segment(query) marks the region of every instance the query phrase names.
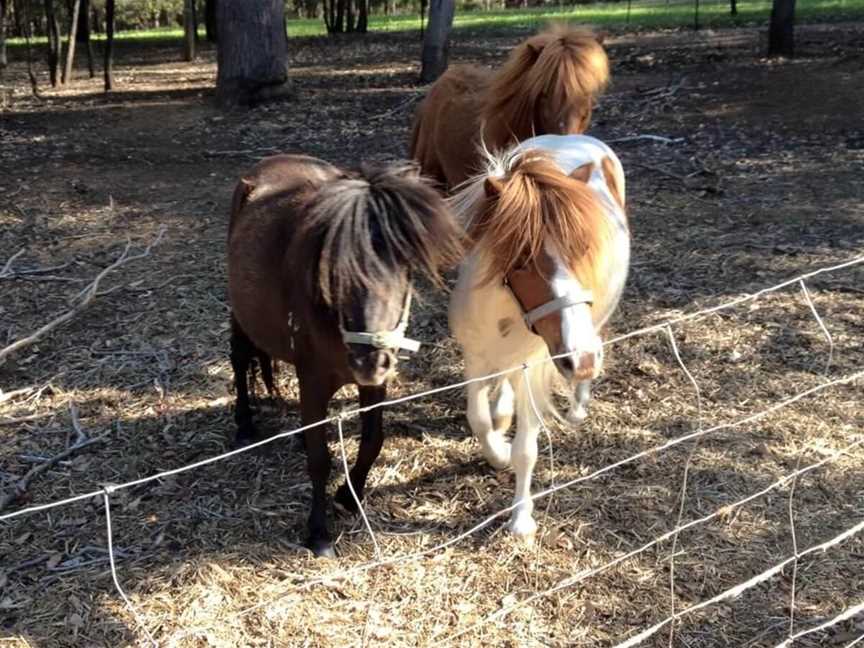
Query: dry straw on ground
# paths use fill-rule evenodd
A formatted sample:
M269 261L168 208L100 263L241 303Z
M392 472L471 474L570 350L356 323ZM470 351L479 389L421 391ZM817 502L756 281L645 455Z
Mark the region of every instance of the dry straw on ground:
M430 556L364 571L374 552L361 520L337 519L339 561L313 560L301 546L309 493L302 456L288 443L112 495L113 540L119 579L153 634L166 646L438 645L456 633L455 646L612 646L669 616L671 539L584 580L540 597L582 571L597 569L693 519L723 513L676 535L674 566L677 611L709 599L792 556L791 512L799 550L829 540L864 518L864 452L857 447L786 483L783 478L853 443L862 430L861 383L833 387L758 420L647 456L539 501L541 533L533 550L515 545L498 522ZM373 37L361 45L298 40L292 54L299 101L225 116L205 104L214 69L211 58L189 65L153 61L161 53L130 51L118 67L119 93L104 100L87 80L35 102L27 96L24 69L13 64L17 92L0 128L0 266L23 248L12 268L56 270L0 279L0 346L6 346L69 308L68 300L121 253L130 237L137 250L166 226L164 238L148 258L116 268L89 309L7 362L0 372L0 486L3 490L83 436L105 440L54 464L31 481L19 506L45 502L194 462L223 452L232 429L224 265L225 220L232 182L257 156L279 150L308 152L342 164L403 156L409 121L414 42L403 36ZM724 301L811 269L860 254L863 240L861 168L864 130L841 106L861 104L860 47L854 27L802 30L799 61L775 65L759 60L757 32L622 35L608 39L616 83L596 112L596 134L614 140L648 133L673 140L623 140L616 144L627 170L635 253L628 290L609 337ZM143 636L111 583L101 497L0 525L0 644L38 646L135 645ZM366 509L384 557L419 552L453 538L509 504L513 476L486 467L465 427L463 395L458 390L396 406L386 414L388 441L373 474ZM799 287L673 328L680 355L699 387L704 429L750 415L823 382L829 346ZM538 488L573 480L696 429L698 412L693 386L679 366L664 330L613 344L587 425L579 430L553 427L554 475L543 448L536 473ZM683 617L675 626L675 646L774 646L788 635L791 589L795 582L795 632L824 622L861 601L863 541L858 537L803 559L745 593ZM834 341L829 377L846 376L864 367L864 269L852 268L808 281L813 304ZM412 318L412 335L432 344L403 367L393 397L458 381L462 361L446 330L445 297L427 289ZM522 33L466 38L452 52L457 59L495 63ZM296 384L289 370L281 377L288 407L263 401L259 419L270 433L297 427ZM845 645L864 632L860 615L797 641L796 646ZM668 645L667 627L645 645ZM766 488L765 495L742 506L729 506ZM683 508L679 500L685 464L689 471ZM348 84L342 72L350 61L357 71ZM354 403L348 390L333 411ZM357 446L347 424L349 457Z

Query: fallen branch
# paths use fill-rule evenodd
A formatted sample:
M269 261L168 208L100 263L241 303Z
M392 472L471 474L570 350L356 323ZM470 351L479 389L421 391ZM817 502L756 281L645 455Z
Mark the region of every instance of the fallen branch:
M79 451L100 442L113 431L109 430L98 436L93 438L88 438L84 435L84 439L67 448L67 449L34 467L13 485L11 492L0 495L0 512L18 499L26 493L31 481L36 477L70 456Z
M23 248L20 250L11 257L10 257L6 263L0 271L0 278L5 278L14 274L11 270L12 265L16 259L24 253L25 249Z
M130 255L131 239L127 244L120 256L116 261L104 269L74 298L80 301L73 308L50 321L32 334L13 343L0 351L0 367L4 364L7 358L14 353L33 344L55 329L69 321L91 304L98 295L99 284L110 273L125 264L149 256L152 248L160 242L166 229L162 227L153 241L140 253ZM14 257L6 264L9 266Z

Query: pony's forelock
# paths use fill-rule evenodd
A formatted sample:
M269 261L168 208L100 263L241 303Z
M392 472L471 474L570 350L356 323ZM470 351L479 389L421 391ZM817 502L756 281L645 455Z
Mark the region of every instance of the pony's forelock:
M466 229L473 248L481 252L486 266L482 279L484 283L503 278L518 266L535 264L547 237L553 241L564 262L588 285L593 285L592 269L613 233L601 202L587 185L566 175L548 153L538 150L524 150L514 147L504 153L490 156L484 172L465 183L460 191L451 198L451 205ZM486 195L487 178L497 178L500 192L491 198Z
M458 262L462 249L461 234L444 199L417 174L416 167L407 163L387 166L364 165L358 172L323 185L313 200L304 228L307 239L307 257L311 281L327 305L340 305L356 287L372 294L384 295L393 284L394 274L402 269L410 275L423 275L438 286L444 285L439 271Z

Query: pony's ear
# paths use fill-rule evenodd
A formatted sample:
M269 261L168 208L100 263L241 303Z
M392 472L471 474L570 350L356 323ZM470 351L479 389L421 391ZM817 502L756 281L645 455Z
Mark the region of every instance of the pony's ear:
M570 177L575 180L585 183L589 181L590 177L593 172L594 168L593 162L589 162L578 167L570 173Z
M615 200L622 209L625 209L624 198L622 189L619 185L613 162L608 156L605 155L601 163L601 167L607 186Z
M498 178L492 177L490 176L485 179L484 184L484 190L487 198L496 198L502 193L504 186L502 181Z
M594 33L594 37L598 44L603 45L608 35L609 34L605 31L599 31L601 32L596 32Z

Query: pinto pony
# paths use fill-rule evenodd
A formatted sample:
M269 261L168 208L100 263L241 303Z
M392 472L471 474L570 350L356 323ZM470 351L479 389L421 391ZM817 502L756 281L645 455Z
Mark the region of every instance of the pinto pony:
M493 151L500 151L517 142L542 134L578 134L587 131L595 98L604 91L609 79L609 65L605 51L596 36L586 29L555 25L516 46L502 69L495 72L472 66L454 66L447 70L432 86L416 113L410 147L410 155L420 163L422 172L451 189L481 170L478 143Z
M547 135L530 139L489 160L484 172L453 197L453 203L466 228L473 247L461 267L449 310L450 326L464 353L466 379L472 379L523 365L523 369L498 378L475 382L468 385L467 418L489 464L499 469L512 465L516 475L514 507L509 525L513 534L530 540L536 531L530 482L537 455L537 437L544 415L557 414L553 397L557 387L564 386L572 402L568 418L574 422L584 419L591 380L598 376L602 365L602 343L599 332L617 306L625 283L629 262L629 233L626 215L624 174L619 159L606 144L585 135ZM505 437L515 412L518 421L512 444Z
M420 180L415 169L399 165L348 173L321 160L299 155L278 155L259 162L235 188L229 228L228 255L229 291L232 309L231 360L236 386L237 444L248 444L255 436L248 391L248 375L255 359L261 364L264 383L273 394L272 358L294 364L299 383L301 416L304 427L326 418L329 400L343 384L358 384L360 406L367 407L385 400L387 381L395 372L398 349L416 351L418 344L405 336L411 300L412 278L422 274L441 286L440 268L458 261L463 236L446 204L435 190ZM304 439L313 490L308 545L316 555L334 555L326 514L326 487L331 464L324 425L306 429ZM362 498L366 477L383 444L382 409L375 409L361 414L361 439L357 459L349 478L358 497ZM352 512L358 510L347 482L337 490L334 500Z

